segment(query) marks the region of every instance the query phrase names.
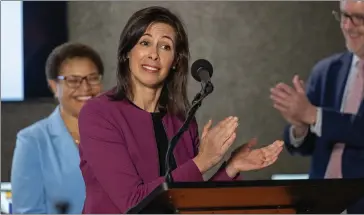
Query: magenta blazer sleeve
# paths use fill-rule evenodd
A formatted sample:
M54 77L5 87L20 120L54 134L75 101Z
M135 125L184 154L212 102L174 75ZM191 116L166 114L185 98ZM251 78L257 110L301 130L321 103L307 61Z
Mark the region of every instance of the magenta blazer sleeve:
M103 106L103 104L96 99L87 103L82 109L79 118L79 125L81 142L80 147L81 164L80 165L86 185L86 198L83 213L124 213L130 208L134 206L145 197L154 189L164 181L164 177L158 177L148 183L144 183L138 174L134 165L133 158L128 151L126 140L126 134L119 126L121 120L114 117L108 109ZM174 180L179 182L198 181L202 181L203 178L199 170L193 161L190 159L183 164L178 166L172 173ZM229 178L224 169L220 169L211 180L234 180ZM198 138L197 125L196 123L190 128L194 129L190 132L195 132ZM196 137L195 146L197 153L198 140Z

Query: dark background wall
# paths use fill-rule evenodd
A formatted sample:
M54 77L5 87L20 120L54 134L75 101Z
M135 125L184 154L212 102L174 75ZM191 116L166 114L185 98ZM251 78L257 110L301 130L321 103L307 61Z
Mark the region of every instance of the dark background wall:
M338 2L312 2L306 1L268 2L115 2L69 2L68 7L69 40L84 42L92 46L101 53L106 66L105 84L106 90L115 84L116 55L117 45L120 33L130 15L137 10L149 5L159 5L168 7L179 15L184 22L189 35L191 52L191 62L199 58L206 58L214 65L214 75L212 80L215 85L215 91L206 99L198 112L197 117L200 127L210 118L216 122L230 115L237 115L240 120L237 140L234 147L238 146L252 137L258 137L260 146L268 144L277 139L282 138L282 133L285 123L278 113L273 109L269 97L269 88L280 81L290 82L294 75L299 74L303 79L307 78L313 65L319 60L327 56L344 50L344 44L338 24L331 15L331 11L338 8ZM2 103L1 118L2 162L1 181L9 181L9 175L16 131L49 114L55 106L52 99L40 101L32 101L21 103ZM263 170L245 173L245 179L269 179L273 173L307 173L309 162L309 158L293 157L284 152L276 164ZM198 91L200 86L191 78L189 85L189 96L191 97Z

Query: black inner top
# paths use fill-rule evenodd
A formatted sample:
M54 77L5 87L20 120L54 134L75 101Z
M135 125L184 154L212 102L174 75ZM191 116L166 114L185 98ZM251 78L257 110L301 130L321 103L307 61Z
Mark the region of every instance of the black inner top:
M162 120L162 119L165 114L166 113L160 112L158 113L151 113L152 117L155 135L155 137L157 144L159 159L160 172L160 176L164 176L166 172L165 165L165 158L167 151L169 142L164 127ZM174 156L172 153L171 160L171 166L172 170L176 168L176 165Z
M165 157L167 152L169 141L163 124L162 119L166 113L167 112L160 110L162 111L158 112L150 113L152 118L155 137L157 145L159 161L159 167L160 171L159 172L160 176L164 176L166 172L165 163ZM171 168L172 170L176 168L176 164L174 156L172 152L171 161ZM137 108L141 109L132 102L128 100L131 104Z

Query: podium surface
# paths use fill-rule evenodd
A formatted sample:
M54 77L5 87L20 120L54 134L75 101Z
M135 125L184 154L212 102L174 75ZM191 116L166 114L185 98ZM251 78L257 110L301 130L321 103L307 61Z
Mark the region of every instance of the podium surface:
M197 214L208 214L212 213L227 214L237 213L260 214L273 214L282 213L286 214L299 213L340 213L360 199L364 197L364 179L321 179L319 180L311 179L309 180L271 180L249 181L219 182L198 182L164 183L159 186L133 208L129 209L128 213L174 213Z

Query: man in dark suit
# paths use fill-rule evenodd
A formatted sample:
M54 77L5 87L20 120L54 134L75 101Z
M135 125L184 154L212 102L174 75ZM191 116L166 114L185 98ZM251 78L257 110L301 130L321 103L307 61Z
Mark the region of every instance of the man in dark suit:
M335 178L364 178L364 50L364 1L356 0L340 0L340 12L334 14L339 21L345 38L348 51L343 53L333 55L318 62L313 69L305 89L303 82L297 75L293 79L293 88L281 82L271 89L271 97L275 107L290 125L285 128L284 137L287 150L292 154L299 154L305 156L313 156L309 175L310 179ZM360 203L348 209L347 213L364 213L364 198Z

